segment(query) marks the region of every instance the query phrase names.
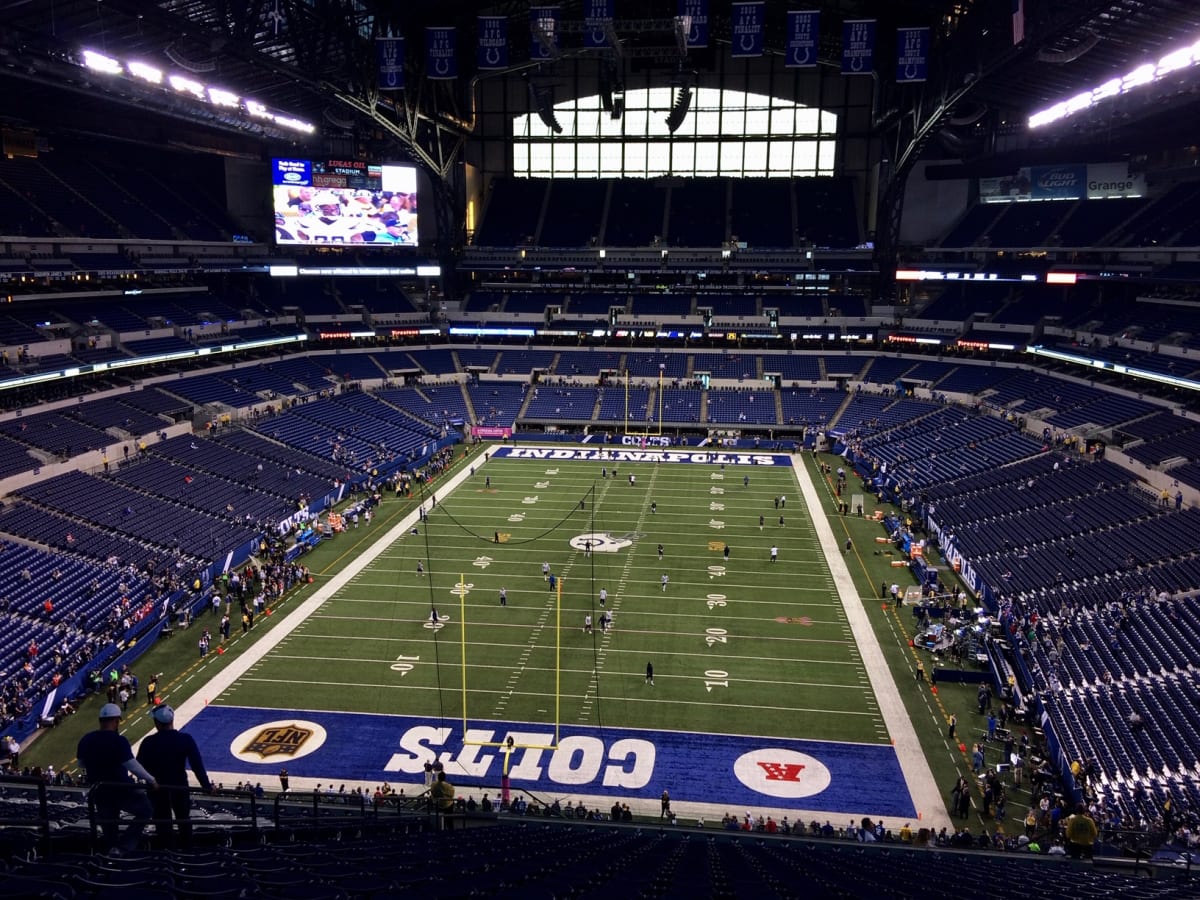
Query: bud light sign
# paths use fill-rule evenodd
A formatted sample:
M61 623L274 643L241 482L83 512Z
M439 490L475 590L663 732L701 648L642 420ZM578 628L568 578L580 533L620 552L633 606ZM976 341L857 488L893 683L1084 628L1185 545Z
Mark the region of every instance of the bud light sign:
M1035 166L1030 169L1032 186L1031 191L1031 200L1079 199L1085 196L1087 177L1087 167L1082 165L1061 165L1057 166Z

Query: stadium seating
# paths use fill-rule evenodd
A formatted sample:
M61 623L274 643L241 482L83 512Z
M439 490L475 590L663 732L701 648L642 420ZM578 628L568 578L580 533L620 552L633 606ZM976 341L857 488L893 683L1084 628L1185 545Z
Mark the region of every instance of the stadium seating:
M596 417L597 421L621 423L627 420L632 424L640 424L648 421L650 392L647 388L626 388L622 386L611 386L603 391L600 401L600 407Z
M727 191L729 186L729 179L707 178L690 178L672 180L669 198L667 236L669 243L675 246L698 247L721 247L727 239L726 226Z
M473 383L466 385L467 393L474 411L474 421L480 424L504 426L512 426L515 422L528 389L526 385L500 382Z
M656 237L662 237L666 202L666 188L662 182L656 181L647 184L636 179L615 181L612 190L606 228L602 243L608 246L625 247L641 247L650 246Z
M601 371L620 371L621 354L598 347L595 351L563 351L558 354L558 360L555 370L555 374L566 376L598 376Z
M117 858L71 853L13 858L7 875L15 896L78 897L124 895L139 897L249 896L310 898L391 897L435 892L448 898L481 894L502 898L601 897L792 897L801 884L807 896L853 900L923 896L943 900L960 896L962 884L979 883L981 895L1125 896L1135 900L1183 900L1194 893L1194 881L1184 875L1151 879L1036 857L1026 852L989 853L951 848L948 835L919 834L916 848L900 842L892 822L868 843L857 838L861 829L830 825L834 838L813 837L811 824L798 822L791 834L728 830L711 823L702 828L612 824L604 821L493 814L464 814L461 827L439 832L426 817L407 815L355 825L354 814L329 803L321 809L338 815L323 829L296 816L284 818L279 833L251 847L235 825L227 845L183 851L145 851ZM48 802L67 837L86 832L78 792L57 787L49 791ZM246 819L245 800L228 796L197 799L203 812L196 815L201 831L215 832L222 819ZM992 837L967 830L956 845L993 847Z
M630 314L637 316L676 317L690 315L692 311L693 297L689 294L639 294L632 296L630 304Z
M745 178L732 180L731 227L731 239L744 243L751 249L766 248L789 248L795 245L791 190L787 179L767 179Z
M1149 201L1143 198L1083 201L1079 203L1059 226L1056 233L1058 244L1064 247L1089 247L1099 244L1125 222L1130 220L1140 212Z
M778 421L774 391L749 388L741 390L710 389L707 393L707 421L716 424L777 425Z
M759 376L760 357L754 354L736 353L695 353L693 357L693 372L706 372L713 378L748 380L756 380Z
M632 352L625 355L625 365L630 375L635 378L656 379L661 375L667 379L679 379L688 377L688 368L689 358L686 354L672 353L658 353Z
M543 179L526 179L498 177L492 180L490 194L487 200L481 225L475 236L475 243L482 246L511 247L532 242L537 232L542 208L549 182Z
M941 246L951 248L982 246L984 236L994 224L1007 205L1005 204L992 203L986 204L981 203L970 207L955 226L941 241Z
M712 294L698 294L696 300L696 309L707 308L711 309L714 317L722 318L755 316L759 314L759 299L752 295Z
M543 385L534 389L523 417L530 420L567 421L590 421L599 395L599 389L592 387L565 386L559 387Z
M665 423L694 424L702 421L701 416L703 398L700 390L692 388L685 389L665 387L651 395L651 408L648 416L649 420Z
M432 385L413 388L387 390L380 392L379 396L397 406L411 411L425 421L441 424L447 424L455 421L468 423L471 419L463 391L459 384L446 384L437 386Z
M496 372L500 374L515 374L530 375L534 370L547 371L551 368L556 356L555 352L551 350L504 350L496 367Z
M860 242L860 232L855 211L854 188L853 180L849 178L825 177L793 178L797 216L797 228L800 239L818 247L840 249L857 247Z
M610 181L581 179L550 181L548 206L547 204L539 245L568 248L585 246L600 237L601 217Z

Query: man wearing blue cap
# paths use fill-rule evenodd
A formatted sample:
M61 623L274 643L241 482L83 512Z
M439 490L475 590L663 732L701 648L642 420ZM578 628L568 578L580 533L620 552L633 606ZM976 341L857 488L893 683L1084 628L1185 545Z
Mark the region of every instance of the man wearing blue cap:
M129 741L118 732L123 711L116 703L106 703L99 712L99 728L83 736L78 744L76 756L86 771L88 782L95 786L92 796L106 847L117 852L136 849L153 812L144 792L134 784L131 774L148 783L152 791L157 789L156 779L135 759ZM120 815L123 810L133 816L124 833L120 834Z
M143 740L136 757L162 786L152 799L156 834L163 846L172 846L172 814L178 829L180 847L187 848L191 845L192 829L189 817L191 805L186 766L190 766L201 786L207 792L212 792L212 787L194 737L174 729L174 710L168 705L163 704L154 708L152 715L156 731Z

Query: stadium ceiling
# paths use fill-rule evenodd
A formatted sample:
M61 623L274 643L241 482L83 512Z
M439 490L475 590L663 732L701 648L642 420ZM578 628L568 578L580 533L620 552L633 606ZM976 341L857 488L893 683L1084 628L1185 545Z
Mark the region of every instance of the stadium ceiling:
M69 57L83 47L124 59L145 58L247 96L317 126L325 136L366 137L407 148L433 170L445 172L473 127L472 65L477 14L507 15L514 59L525 59L529 40L528 0L505 0L484 4L441 0L0 0L0 91L7 97L0 117L47 116L46 109L62 108L63 117L87 115L97 96L126 107L130 118L162 112L183 121L187 111L156 108L153 98L111 88L79 71ZM782 48L784 11L797 5L822 10L822 62L837 64L842 19L879 19L880 134L894 130L896 154L924 150L931 136L969 118L975 135L1020 134L1029 114L1200 39L1200 2L1184 0L1024 0L1026 41L1012 45L1011 3L1006 0L815 0L811 3L767 0L767 53ZM1030 144L1076 144L1167 141L1185 137L1199 97L1197 72L1189 71L1125 102L1111 103L1030 137ZM929 83L919 88L892 85L886 42L896 26L931 25L935 35ZM432 82L421 78L422 30L427 25L456 25L462 73L456 82ZM409 36L409 89L399 96L376 94L372 38L389 33ZM656 41L670 45L670 35L635 38L632 27L672 19L678 0L615 0L616 31L635 53ZM728 0L710 0L710 29L717 53L730 34ZM584 0L560 0L562 22L582 20ZM69 91L90 103L51 104L48 90ZM230 121L212 115L201 125L213 131L239 132ZM297 135L261 127L256 133L265 139L300 141ZM967 150L983 156L994 144L974 142ZM904 116L910 121L908 128L892 128Z

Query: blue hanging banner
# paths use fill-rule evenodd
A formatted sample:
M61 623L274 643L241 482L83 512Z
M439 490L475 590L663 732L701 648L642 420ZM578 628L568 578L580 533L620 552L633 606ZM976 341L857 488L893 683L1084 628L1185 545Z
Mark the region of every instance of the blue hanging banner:
M843 26L842 75L872 75L874 65L873 59L876 35L876 20L846 20Z
M605 26L610 26L614 18L614 0L586 0L584 16L585 31L584 36L584 47L596 49L607 46L609 29Z
M560 8L556 6L538 6L530 8L531 49L530 55L531 59L550 59L556 56L558 52L558 28L560 12Z
M930 27L915 27L913 28L899 28L897 32L897 55L896 78L897 83L912 83L923 82L927 79L931 31Z
M817 64L820 11L811 11L789 10L787 14L787 39L785 55L785 67L815 67Z
M708 46L709 35L708 0L678 0L677 15L685 20L687 27L687 34L686 43L689 48L704 48Z
M376 39L376 50L378 89L382 91L399 91L404 89L405 85L404 65L405 61L405 45L403 37L382 37Z
M482 71L502 70L509 67L509 54L507 32L507 19L503 16L478 16L478 37L477 68Z
M732 57L737 58L762 57L764 50L765 2L735 2L732 6Z
M426 27L427 61L427 77L433 80L452 80L457 78L456 47L456 29L452 27L438 27Z

